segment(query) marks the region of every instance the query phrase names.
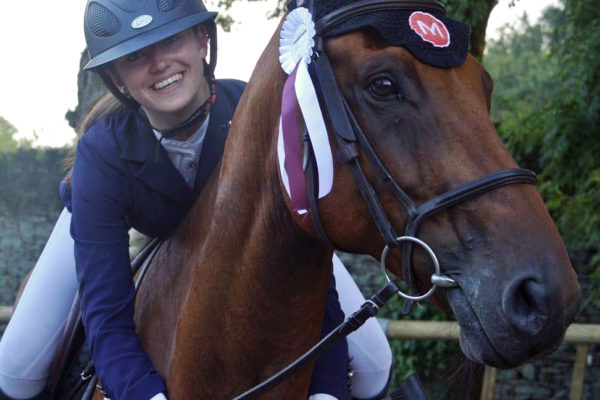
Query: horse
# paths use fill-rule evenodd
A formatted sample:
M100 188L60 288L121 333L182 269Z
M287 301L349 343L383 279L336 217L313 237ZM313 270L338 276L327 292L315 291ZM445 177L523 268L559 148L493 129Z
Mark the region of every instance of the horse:
M318 341L331 271L332 249L318 233L322 229L337 249L379 257L387 244L362 196L349 164L335 160L332 192L316 201L319 224L312 217L317 210L313 208L303 215L295 210L285 188L278 165L277 142L283 88L286 77L278 61L280 24L258 61L232 121L222 160L192 210L173 236L160 248L139 289L134 320L142 343L160 373L166 380L171 400L196 398L231 399L278 371ZM577 309L581 292L567 252L539 193L528 181L498 186L434 213L414 232L435 251L444 274L455 282L436 291L431 300L436 307L455 315L461 328L460 346L469 359L507 369L548 354L558 346ZM501 142L489 117L493 79L471 55L460 67L440 68L423 63L404 47L391 45L371 29L359 29L323 40L323 47L345 103L391 176L415 204L421 205L447 192L466 187L500 171L514 171L518 166ZM394 229L400 231L410 220L410 215L364 153L355 157ZM416 288L428 290L433 267L426 249L401 245L388 252L386 266L399 277L406 275L403 259L409 254ZM306 368L260 397L264 399L306 400L311 370ZM328 121L329 137L333 155L343 150ZM394 101L380 100L394 94Z

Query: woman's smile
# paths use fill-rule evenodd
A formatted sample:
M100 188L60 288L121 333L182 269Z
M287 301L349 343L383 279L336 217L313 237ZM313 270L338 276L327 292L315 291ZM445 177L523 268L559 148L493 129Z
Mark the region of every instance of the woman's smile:
M181 82L180 82L183 78L183 73L178 72L166 78L155 83L150 87L156 91L164 91L170 88L178 87Z

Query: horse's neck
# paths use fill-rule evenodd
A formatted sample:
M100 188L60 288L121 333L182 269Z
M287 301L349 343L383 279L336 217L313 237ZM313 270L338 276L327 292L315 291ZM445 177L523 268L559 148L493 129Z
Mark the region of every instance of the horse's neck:
M330 274L331 252L300 229L286 205L278 178L276 145L281 93L284 77L277 62L277 39L272 39L258 63L253 76L241 100L231 127L216 187L203 197L212 204L196 211L211 219L197 228L203 238L202 244L192 258L199 260L192 267L193 272L189 276L189 288L178 323L177 344L172 357L173 362L180 364L179 375L172 377L174 386L215 396L234 395L269 375L308 348L318 339ZM279 398L293 399L304 394L296 386L291 393L278 394ZM214 360L219 366L216 372L209 362L199 368L196 357ZM296 382L303 381L299 387L305 387L307 375L303 374ZM198 382L199 376L207 380L204 384Z
M330 264L330 252L299 228L285 202L279 177L277 158L277 133L279 120L281 96L285 76L278 62L278 33L276 33L260 58L240 103L232 124L219 176L215 201L213 223L223 223L231 229L210 230L209 240L222 246L222 242L231 242L231 248L238 249L232 254L226 251L230 260L238 260L240 265L230 267L233 277L241 276L250 277L263 291L264 298L273 301L276 293L288 298L296 292L309 293L308 289L315 284L314 278L323 275L323 264ZM286 288L286 292L280 293L282 288Z

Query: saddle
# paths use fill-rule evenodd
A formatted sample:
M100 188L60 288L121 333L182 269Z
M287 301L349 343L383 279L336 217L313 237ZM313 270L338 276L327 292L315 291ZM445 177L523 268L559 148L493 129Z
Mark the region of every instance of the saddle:
M85 337L78 295L76 294L55 356L51 365L49 379L44 400L69 400L77 398L83 400L89 399L93 393L97 380L95 376L94 368L84 347ZM136 289L138 288L149 265L161 242L156 238L145 243L143 247L131 261L133 275L140 272L136 282ZM74 376L73 370L80 371L79 376Z

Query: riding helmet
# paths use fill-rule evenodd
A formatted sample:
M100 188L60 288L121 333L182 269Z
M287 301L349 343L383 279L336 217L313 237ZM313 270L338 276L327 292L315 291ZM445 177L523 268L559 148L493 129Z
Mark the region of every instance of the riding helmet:
M90 59L84 69L93 69L167 38L184 30L212 19L216 16L217 12L208 12L203 3L199 0L88 0L86 7L84 19L84 31Z
M139 105L135 100L122 94L115 86L101 67L105 67L112 61L165 39L180 32L199 24L205 24L210 41L210 63L205 66L205 75L211 79L214 75L214 69L216 65L216 27L214 20L217 13L208 11L201 0L88 0L85 11L84 20L84 32L90 61L83 68L97 72L108 88L122 103L131 108L136 109Z

